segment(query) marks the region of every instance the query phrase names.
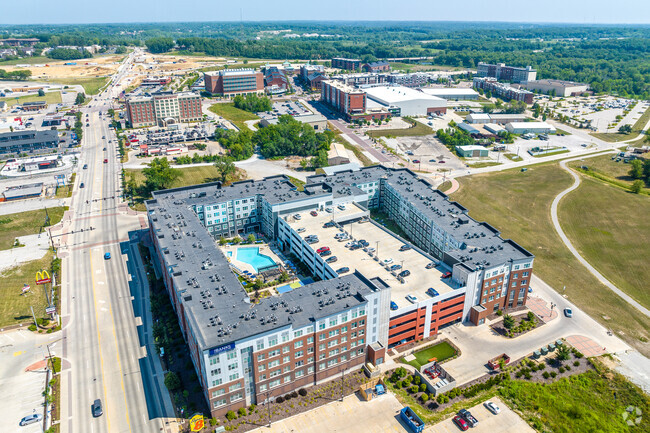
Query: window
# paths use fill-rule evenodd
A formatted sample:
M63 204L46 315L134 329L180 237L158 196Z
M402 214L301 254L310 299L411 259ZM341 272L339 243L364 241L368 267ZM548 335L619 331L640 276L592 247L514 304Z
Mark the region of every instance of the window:
M323 343L319 345L319 349L320 351L325 350L326 347L324 343Z
M282 334L282 342L285 343L289 341L289 333L287 332Z
M313 363L314 362L314 358L312 357L308 357L307 362L309 364Z
M328 347L332 347L338 344L338 340L336 339L332 340L328 342Z
M339 330L337 329L335 330L333 330L329 332L329 336L330 338L339 334Z
M319 360L322 360L326 358L326 354L323 352L324 353L320 353L319 356Z
M352 322L351 327L353 329L355 329L357 326L357 322Z
M340 341L342 342L340 343L344 343L347 342L347 338L346 336L342 336Z
M276 387L280 385L280 380L278 379L276 380L275 380L269 383L269 387L272 388Z
M490 296L488 300L489 301L493 301L494 300L494 296Z
M343 315L341 319L342 323L347 322L348 318L347 315ZM377 301L375 298L375 302Z
M286 363L290 362L290 356L285 356L284 358L283 356L283 361L281 362Z
M261 361L263 361L265 359L265 355L263 354L259 354L257 357L258 362Z
M240 391L239 393L233 394L230 398L231 403L242 399L243 397L243 395Z
M332 358L334 359L330 359L327 363L327 366L330 367L336 364L337 363L337 359L336 358Z
M332 319L330 319L329 324L330 327L335 326L336 326L338 322L336 318Z
M341 333L346 333L348 331L348 327L347 326L343 326L341 329Z
M269 369L280 365L280 360L278 359L279 360L275 360L268 363L268 367Z
M297 338L302 336L303 335L303 331L301 330L297 331L295 331L294 334L294 338Z
M287 366L283 367L283 373L287 373L290 372L291 368L288 364Z
M295 358L299 358L303 356L304 354L305 353L301 350L302 351L297 351L294 355Z
M307 370L307 373L310 374L314 372L314 368L313 366L309 366Z
M356 318L358 314L356 311L352 311L351 313L351 317L354 318Z
M351 334L351 338L356 338L357 336L357 332L352 332Z
M289 352L290 351L290 347L288 346L284 346L282 350L282 353L285 354Z
M514 279L518 278L518 273L514 273L513 276L513 278L516 278ZM517 269L518 269L518 266L514 267Z
M314 353L314 349L313 347L309 347L307 351L308 354L312 354Z
M363 320L359 320L359 326L365 325L365 319L361 319Z
M236 370L238 367L238 363L234 363L229 365L228 364L228 369L229 371Z
M265 384L263 384L259 386L260 393L261 392L263 392L267 390L267 385Z
M233 350L227 353L227 359L229 360L233 359L237 357L236 351Z
M323 322L324 323L320 323L319 326L319 330L324 330L326 326L327 325Z
M365 310L361 309L363 310L359 310L359 316L364 316L365 314Z
M365 330L361 329L360 331L359 329L358 335L361 336L365 334Z
M273 337L269 339L269 347L270 347L274 346L278 344L278 340L277 337Z
M289 375L287 376L285 376L284 379L284 383L287 383L291 381L291 376Z
M279 376L281 373L281 369L277 369L270 373L270 375L269 375L271 378Z
M235 391L239 389L241 389L242 386L240 382L229 387L229 392L231 392Z
M295 366L296 368L304 365L304 361L301 360L297 362L296 361Z
M511 287L516 287L517 283L516 281L513 281L511 285Z
M314 342L314 338L315 337L311 336L307 338L307 342L308 344L312 344Z
M328 336L324 333L323 333L321 334L320 335L319 340L321 340L321 341L326 339L327 337Z
M323 370L325 369L325 365L327 364L323 363L320 363L319 366L319 370Z
M225 398L223 399L217 400L213 402L213 407L216 408L226 405L227 403L226 399Z
M225 394L225 389L220 389L212 392L212 398L215 398L224 394Z
M304 370L296 370L295 373L295 377L298 378L303 376L304 374Z
M218 363L219 361L219 357L217 356L218 357L213 357L209 358L209 365L214 365Z
M328 356L330 357L333 356L338 355L339 351L338 349L335 349L330 351Z
M527 280L521 280L520 285L522 285L522 286L527 284Z
M303 346L303 341L301 340L294 342L294 349L297 349Z
M221 385L222 381L222 379L216 379L212 381L212 387L218 386Z
M257 351L260 351L264 349L264 344L263 340L258 340L256 344Z
M238 379L239 378L239 374L237 373L235 373L229 376L229 381L233 381Z
M271 357L279 356L280 354L280 350L278 349L271 351L268 354L268 358L273 358Z
M347 357L346 355L342 355L340 359L342 361L340 362L344 362L347 361Z
M220 368L216 368L216 369L211 370L211 375L213 376L221 374L221 370Z
M260 371L261 372L266 370L266 364L260 364L258 367L258 371Z

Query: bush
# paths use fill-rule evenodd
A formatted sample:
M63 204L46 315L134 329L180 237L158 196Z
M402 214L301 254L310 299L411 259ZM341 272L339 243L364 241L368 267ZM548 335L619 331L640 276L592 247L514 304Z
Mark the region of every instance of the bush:
M36 331L37 328L36 325L32 324L27 328L31 331Z
M547 367L546 366L545 362L541 362L538 367L539 370L543 370Z
M425 383L421 383L419 388L421 392L425 392L427 389L427 385Z
M576 368L577 367L580 365L580 362L576 360L576 362L575 360L573 364Z
M181 384L180 380L178 376L175 372L168 372L165 376L164 383L168 390L173 392L174 391L178 390L180 388Z
M420 376L415 376L413 380L413 382L415 385L419 385L421 383L421 379Z
M245 407L243 407L238 410L239 417L240 416L245 416L247 415L247 411Z
M560 366L558 370L560 372L558 373L563 373L565 372L565 368L562 366Z
M574 349L573 353L576 358L580 359L585 356L580 352L579 351Z
M422 394L420 398L423 403L425 403L429 400L429 396L425 393L423 394Z
M293 398L297 398L298 397L298 393L294 390L291 394L292 399Z
M550 375L553 379L554 378L558 375L557 374L555 371L551 371L553 372L550 372Z
M527 380L530 380L532 376L530 372L526 371L524 375Z
M285 401L289 401L291 398L291 394L289 393L285 395L284 398Z
M541 375L546 379L548 379L550 376L549 372L546 372L546 371Z
M226 413L226 418L231 421L237 417L236 413L234 411L230 410Z
M302 389L299 389L298 393L299 395L304 397L305 396L308 394L306 390L304 388L300 388Z
M572 370L570 369L572 368L568 365L567 364L564 368L568 371Z
M419 387L416 385L414 385L410 387L409 390L410 393L415 393L419 392Z
M401 388L403 387L403 383L402 381L399 381L395 382L395 387L397 388Z
M279 404L284 402L284 398L282 396L278 396L275 400L275 402Z

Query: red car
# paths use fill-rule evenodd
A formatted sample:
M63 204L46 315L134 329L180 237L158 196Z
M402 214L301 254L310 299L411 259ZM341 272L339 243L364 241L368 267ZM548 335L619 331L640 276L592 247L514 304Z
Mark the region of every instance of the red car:
M444 279L449 278L453 275L452 274L451 272L444 272L446 273L442 274L441 278Z
M413 163L417 164L421 163L419 162L421 161L416 159L412 161Z
M314 217L318 215L318 213L314 210L315 211L311 211L310 214L310 215Z
M108 159L104 159L103 163L104 161L104 163L108 163Z
M458 427L459 429L463 431L467 431L469 428L469 426L467 422L461 417L457 415L455 417L454 415L453 421Z
M330 249L329 247L325 246L320 248L315 251L319 254L323 253L321 252L329 251Z

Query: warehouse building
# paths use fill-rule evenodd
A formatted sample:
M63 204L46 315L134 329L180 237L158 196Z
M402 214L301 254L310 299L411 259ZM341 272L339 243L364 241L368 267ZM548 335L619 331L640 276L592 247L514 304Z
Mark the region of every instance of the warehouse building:
M511 122L523 122L528 118L523 114L505 114L497 113L499 114L479 113L472 113L466 116L465 122L472 124L485 124L489 123L502 124L504 125Z
M580 95L588 91L589 87L587 84L580 83L569 81L545 79L541 80L530 81L523 85L528 89L528 90L546 94L553 94L559 97L567 97Z
M383 364L386 349L435 336L441 329L467 319L478 326L496 311L525 305L534 257L514 242L500 237L499 232L488 224L473 220L464 208L409 170L377 166L309 177L303 191L299 191L285 175L233 183L229 188L213 183L155 192L146 204L152 243L163 279L213 417L309 386L361 367L364 363ZM292 253L320 281L252 302L216 241L220 236L262 232L287 253ZM370 209L382 210L414 241L409 250L401 249L405 242L369 218ZM342 243L331 242L330 234L347 231L377 244L373 253L345 248ZM329 245L350 271L341 270L316 251L319 247ZM412 268L413 275L399 274L386 262ZM329 239L309 244L302 234L321 234ZM337 208L334 213L323 212L326 207ZM338 228L323 228L324 223L334 224ZM438 261L438 267L426 266Z
M43 182L39 183L36 183L10 187L6 188L0 197L0 202L8 201L25 199L30 198L40 197L43 191Z
M293 116L293 119L311 126L317 131L322 131L327 129L327 118L320 114L307 114L301 115ZM278 117L274 116L270 116L266 117L263 117L259 124L262 128L270 125L274 125L278 123Z
M130 124L133 128L158 125L163 127L180 122L189 122L200 121L202 118L201 96L195 92L188 92L174 93L171 91L154 92L149 96L138 96L127 98L125 103L126 107L127 119Z
M447 100L437 97L409 88L401 86L369 86L363 88L370 99L383 106L397 116L424 116L434 114L441 115L446 113L447 107Z
M205 72L204 76L205 90L214 95L231 97L253 93L260 94L264 94L264 78L261 72L250 69L224 69L224 70Z
M321 100L329 104L332 108L345 116L349 121L360 120L385 119L390 117L390 113L385 109L381 107L371 108L368 107L367 95L365 91L345 84L342 82L334 80L327 80L322 82Z
M479 94L475 90L467 88L422 88L421 91L429 95L448 100L456 101L467 100L474 100L478 99Z
M348 152L346 148L342 144L338 143L332 143L328 152L328 165L332 166L344 164L349 164L350 160Z
M466 145L464 146L456 146L455 148L459 156L467 158L470 157L488 157L488 149L482 146L476 145Z
M512 122L507 124L506 124L505 128L510 132L516 134L521 134L532 133L537 134L554 133L556 132L556 128L549 124L545 122Z

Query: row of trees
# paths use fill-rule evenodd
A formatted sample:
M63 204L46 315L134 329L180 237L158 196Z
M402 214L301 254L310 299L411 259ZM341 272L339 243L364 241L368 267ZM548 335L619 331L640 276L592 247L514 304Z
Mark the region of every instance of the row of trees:
M9 80L14 81L12 80L22 81L26 80L30 78L32 74L30 70L25 70L7 71L3 69L0 69L0 80Z
M88 51L84 49L64 48L56 48L47 52L47 57L52 59L63 60L72 60L88 58L92 58L92 54Z
M645 185L650 185L650 160L646 160L642 161L637 159L635 159L630 162L631 167L629 173L630 177L636 180L632 184L631 190L636 193L638 193L642 190Z
M452 149L455 149L456 146L472 145L475 144L475 140L470 134L465 131L459 129L449 128L446 130L440 129L436 132L436 136L443 144Z
M236 108L246 111L251 112L264 112L272 110L272 104L270 98L266 97L261 97L255 94L248 94L245 96L239 95L235 96L233 101Z

